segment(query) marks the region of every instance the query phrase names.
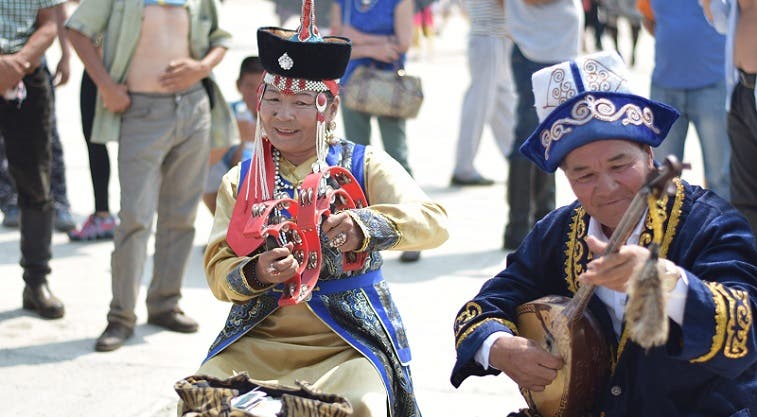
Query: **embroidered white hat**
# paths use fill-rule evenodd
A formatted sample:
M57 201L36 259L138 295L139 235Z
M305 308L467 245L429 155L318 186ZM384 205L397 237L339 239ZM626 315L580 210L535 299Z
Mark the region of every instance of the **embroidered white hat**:
M545 171L554 172L567 154L574 149L594 141L609 139L624 139L655 146L660 144L679 115L675 109L667 105L635 94L630 90L628 70L616 51L591 54L545 68L531 75L536 109L540 124L520 148L520 152Z

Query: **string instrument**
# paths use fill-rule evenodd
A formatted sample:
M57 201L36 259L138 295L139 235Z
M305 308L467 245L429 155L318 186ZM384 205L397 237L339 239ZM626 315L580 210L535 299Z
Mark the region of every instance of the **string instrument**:
M563 358L565 364L557 373L556 379L541 392L534 392L521 387L521 391L530 409L535 410L543 417L582 417L589 414L601 388L609 375L609 347L598 322L586 308L595 290L595 284L587 283L580 286L572 298L554 295L543 297L517 307L518 335L533 340L548 352ZM633 199L611 237L604 255L617 252L626 241L644 214L650 194L658 198L670 188L672 179L679 175L684 166L673 156L668 156L663 164L650 172L645 183Z

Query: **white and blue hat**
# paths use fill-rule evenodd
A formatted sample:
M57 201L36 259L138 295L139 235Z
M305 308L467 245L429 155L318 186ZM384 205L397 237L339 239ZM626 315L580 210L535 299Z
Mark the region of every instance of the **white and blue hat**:
M616 51L591 54L542 69L531 76L536 109L540 124L520 148L520 152L546 172L554 172L567 154L574 149L591 142L609 139L624 139L656 147L660 144L679 115L678 111L667 105L635 94L630 90L628 70Z

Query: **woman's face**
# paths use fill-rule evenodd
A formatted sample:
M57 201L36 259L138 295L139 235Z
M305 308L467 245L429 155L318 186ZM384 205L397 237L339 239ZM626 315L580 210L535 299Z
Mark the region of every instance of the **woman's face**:
M315 155L316 137L316 97L318 93L312 92L303 92L292 95L281 93L279 89L274 86L266 85L260 108L260 118L263 129L273 146L277 148L288 161L298 164ZM327 123L335 117L339 101L337 97L327 105L325 113Z

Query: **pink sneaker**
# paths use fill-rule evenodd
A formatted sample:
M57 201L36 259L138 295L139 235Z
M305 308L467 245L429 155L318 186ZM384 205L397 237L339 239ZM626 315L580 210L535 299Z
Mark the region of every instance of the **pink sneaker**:
M89 216L80 229L73 230L69 232L69 238L73 241L84 241L104 239L112 239L114 235L114 230L116 226L116 220L111 214L106 217L99 217L94 214Z

